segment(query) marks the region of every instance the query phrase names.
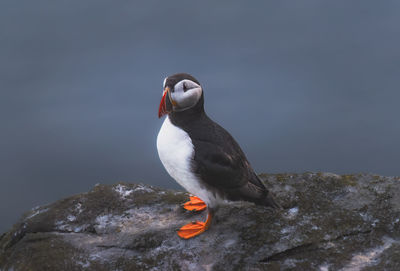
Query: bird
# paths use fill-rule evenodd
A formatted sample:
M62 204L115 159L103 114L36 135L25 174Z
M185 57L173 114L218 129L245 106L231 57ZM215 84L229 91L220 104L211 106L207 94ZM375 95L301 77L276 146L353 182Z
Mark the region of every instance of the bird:
M159 118L167 115L157 136L157 148L159 157L168 174L187 191L191 194L190 201L184 204L185 209L198 211L207 209L207 218L205 222L200 221L192 222L181 227L177 233L181 238L186 239L192 238L201 234L209 228L216 209L224 202L237 201L245 201L252 202L258 205L276 208L282 208L270 191L266 188L252 168L240 146L230 134L218 124L208 117L204 109L204 91L198 80L188 73L177 73L165 78L163 84L163 91L158 113Z

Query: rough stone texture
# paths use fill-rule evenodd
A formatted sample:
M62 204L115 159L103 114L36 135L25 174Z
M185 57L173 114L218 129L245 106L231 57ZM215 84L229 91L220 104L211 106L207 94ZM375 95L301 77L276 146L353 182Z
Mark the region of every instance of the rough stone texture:
M176 229L193 220L205 218L205 212L198 214L186 211L180 206L189 196L185 193L139 184L117 184L112 186L98 185L90 192L73 196L48 205L35 208L29 212L9 231L0 237L0 270L177 270L400 270L400 178L361 174L341 176L327 173L306 173L302 174L289 174L261 175L267 187L272 190L285 209L277 212L247 203L237 203L224 206L217 211L212 227L205 233L191 240L181 240L175 233Z

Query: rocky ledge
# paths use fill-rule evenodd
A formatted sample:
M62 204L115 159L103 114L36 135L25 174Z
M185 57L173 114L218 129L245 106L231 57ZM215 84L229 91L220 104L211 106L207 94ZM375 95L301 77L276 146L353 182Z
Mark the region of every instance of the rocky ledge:
M306 173L302 174L261 174L262 179L284 207L280 212L248 203L236 203L223 206L217 211L212 227L202 235L189 240L182 240L175 233L176 229L192 220L203 219L206 214L185 211L180 205L188 199L187 193L168 190L146 185L121 183L112 186L98 185L90 192L73 196L46 206L38 207L28 212L11 230L0 236L0 270L192 270L400 270L400 178L362 174L341 176L327 173Z

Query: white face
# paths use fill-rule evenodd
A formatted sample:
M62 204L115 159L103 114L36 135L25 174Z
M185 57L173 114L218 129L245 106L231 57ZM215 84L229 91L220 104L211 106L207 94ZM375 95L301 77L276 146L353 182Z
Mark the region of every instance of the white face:
M174 91L170 90L171 99L175 104L173 107L175 111L182 111L190 108L196 105L200 98L202 94L202 90L201 86L194 82L187 79L179 81L174 87Z

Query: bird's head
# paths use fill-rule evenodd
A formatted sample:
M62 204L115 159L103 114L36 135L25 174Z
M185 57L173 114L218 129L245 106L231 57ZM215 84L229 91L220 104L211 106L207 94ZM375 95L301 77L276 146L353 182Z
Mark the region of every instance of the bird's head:
M199 82L192 76L188 74L184 73L179 73L169 76L164 79L163 88L163 92L158 114L159 118L166 114L173 112L185 111L197 105L203 96L203 91L201 86Z

